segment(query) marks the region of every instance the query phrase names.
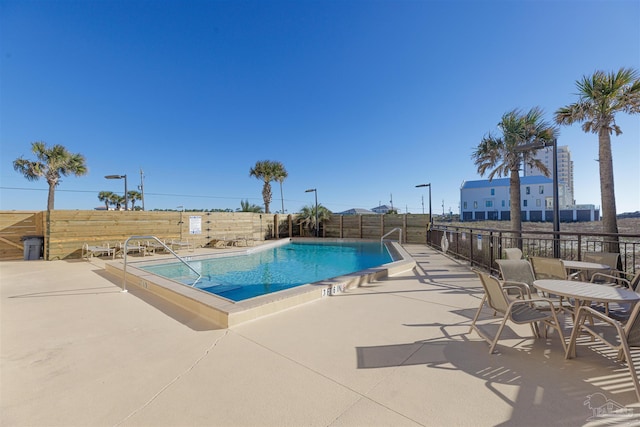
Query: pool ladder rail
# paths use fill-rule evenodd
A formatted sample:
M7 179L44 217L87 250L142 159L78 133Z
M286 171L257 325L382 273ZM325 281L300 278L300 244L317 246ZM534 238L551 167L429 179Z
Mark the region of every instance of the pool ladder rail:
M385 238L386 237L397 231L399 234L399 238L398 243L402 244L402 229L398 227L394 228L390 231L382 236L380 241L381 241L382 244Z
M128 292L126 286L127 255L127 247L130 240L133 239L139 240L140 239L152 239L159 243L165 250L171 254L187 267L193 272L197 275L197 279L189 286L194 287L198 281L202 278L202 275L195 269L184 259L176 253L163 242L155 236L129 236L124 243L124 251L123 256L124 260L123 275L123 283L121 292Z

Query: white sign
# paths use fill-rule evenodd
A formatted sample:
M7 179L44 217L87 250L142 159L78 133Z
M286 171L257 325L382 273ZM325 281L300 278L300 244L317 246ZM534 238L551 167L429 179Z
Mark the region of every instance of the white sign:
M189 234L201 234L201 216L190 216L189 219Z
M477 238L477 248L480 250L482 250L482 235L478 235Z
M338 285L334 285L330 287L326 287L322 289L322 291L321 296L324 297L338 294L344 292L344 284L340 284Z

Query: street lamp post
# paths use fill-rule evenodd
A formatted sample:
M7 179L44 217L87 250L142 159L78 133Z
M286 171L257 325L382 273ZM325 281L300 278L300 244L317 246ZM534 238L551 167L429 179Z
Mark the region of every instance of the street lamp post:
M314 192L315 194L315 237L318 237L318 231L319 227L318 220L318 207L317 194L317 190L318 189L315 188L311 189L305 190L305 192Z
M416 185L416 188L421 187L429 187L429 231L431 231L433 223L432 210L431 190L431 183L426 183L428 184L422 184Z
M554 234L553 241L553 250L554 258L560 258L560 226L559 203L559 191L558 172L557 149L557 139L555 138L551 141L526 144L517 147L516 151L522 152L551 146L553 150L552 154L553 184L553 230Z
M180 242L182 242L183 238L183 220L184 206L181 205L176 208L180 210L180 220L178 224L179 224L180 228Z
M128 210L128 196L127 191L128 193L127 186L127 175L125 174L123 175L108 175L104 177L107 179L124 179L124 195L125 211Z

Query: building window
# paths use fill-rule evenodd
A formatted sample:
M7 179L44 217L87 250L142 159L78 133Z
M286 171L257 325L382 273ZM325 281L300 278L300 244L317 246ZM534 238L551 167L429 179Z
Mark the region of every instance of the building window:
M487 200L486 202L485 200L485 207L488 207L489 208L493 206L493 204L491 200Z
M525 189L525 192L528 196L530 193L530 188L528 185Z
M525 200L523 200L523 206L525 207L529 206L528 205L527 201L528 202L525 198Z
M477 201L474 201L474 209L477 209L478 205Z
M463 203L463 209L467 209L467 203L465 200Z
M536 199L536 206L539 207L541 206L541 201L540 199Z
M544 186L540 185L539 188L539 194L544 194Z
M502 200L501 203L502 207L505 207L505 200Z
M495 194L495 189L493 188L491 188L490 193L493 197Z

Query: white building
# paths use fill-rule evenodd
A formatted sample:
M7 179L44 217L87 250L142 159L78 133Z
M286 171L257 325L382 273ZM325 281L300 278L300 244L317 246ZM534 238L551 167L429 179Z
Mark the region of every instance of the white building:
M499 178L491 181L487 180L467 181L463 182L460 191L460 221L499 220L510 220L510 178ZM548 222L553 221L553 179L540 175L520 177L521 193L521 209L523 221ZM577 221L593 221L599 219L599 213L592 204L565 210L560 202L560 220L564 222ZM559 201L566 197L567 186L559 181Z
M558 183L565 186L565 193L559 197L559 202L560 208L564 208L575 205L574 192L573 162L571 159L571 154L568 146L557 146L557 153L558 177ZM537 151L534 157L541 161L548 169L553 174L553 147L547 147ZM525 164L524 167L524 176L544 176L539 169Z

